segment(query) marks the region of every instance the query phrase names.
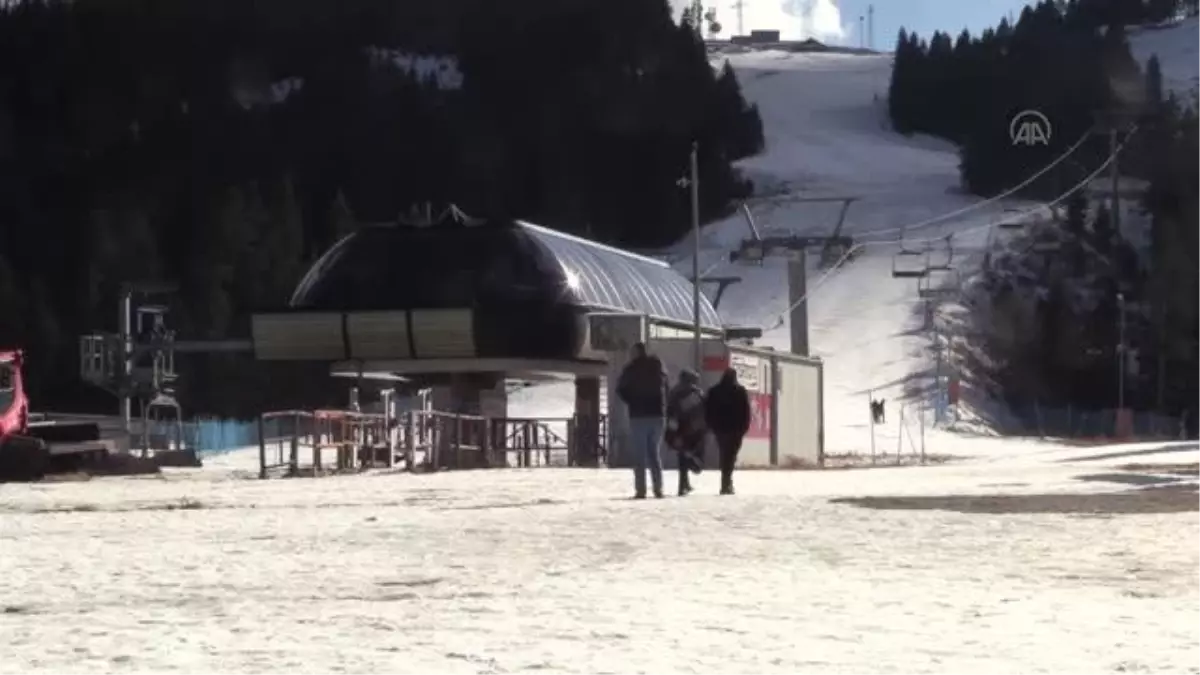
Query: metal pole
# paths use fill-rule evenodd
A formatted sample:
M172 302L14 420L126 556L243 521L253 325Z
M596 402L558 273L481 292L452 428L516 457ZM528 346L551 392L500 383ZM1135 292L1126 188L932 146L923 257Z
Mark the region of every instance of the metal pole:
M867 394L871 406L869 412L871 443L871 453L872 465L876 464L876 459L877 453L876 449L875 426L875 417L873 413L873 405L874 401L873 396L873 390L868 390Z
M868 34L867 45L868 49L875 49L874 34L874 9L873 5L869 5L867 15Z
M132 360L132 290L122 289L119 305L118 328L121 346L121 375L120 382L116 383L121 394L121 414L125 434L130 437L132 433L132 398L129 393L130 381L133 367Z
M1125 332L1125 299L1123 294L1119 293L1117 297L1119 313L1119 330L1118 363L1118 415L1125 407L1125 369L1126 355Z
M1119 192L1119 171L1117 151L1118 147L1117 140L1117 127L1115 121L1110 131L1110 155L1111 161L1110 168L1112 187L1112 210L1111 217L1114 231L1119 239L1121 235L1121 226Z
M703 361L701 349L700 256L701 247L700 234L698 155L698 144L693 141L690 158L690 178L693 237L692 266L693 292L694 350L694 365L697 375L701 376L703 372Z
M787 267L789 304L791 308L788 318L790 323L790 340L792 353L802 356L810 356L808 321L807 276L807 249L803 246L791 249Z
M920 447L920 462L923 466L926 462L925 437L924 412L924 403L923 401L919 403L918 412L919 410Z

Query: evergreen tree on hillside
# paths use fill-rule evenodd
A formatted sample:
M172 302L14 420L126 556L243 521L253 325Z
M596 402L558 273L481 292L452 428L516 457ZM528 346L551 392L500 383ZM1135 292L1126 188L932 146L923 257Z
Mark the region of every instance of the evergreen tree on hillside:
M33 366L49 397L71 395L77 373L74 333L114 328L111 304L120 283L137 277L180 281L182 289L172 321L187 337L239 337L255 307L279 304L307 263L359 221L391 220L415 205L456 203L474 216L520 217L629 247L674 241L691 223L687 195L675 185L694 140L701 144L702 217L721 216L750 191L731 163L764 147L759 112L745 101L732 69L714 74L702 39L674 22L666 0L613 0L604 4L540 0L511 5L465 0L418 4L393 2L183 0L171 3L78 1L0 3L0 270L0 302L9 303L12 338L54 352ZM237 377L269 371L265 366L196 359L184 365L200 373L184 404L191 411L232 403ZM413 68L415 55L445 55L461 81ZM294 394L296 383L276 371L261 383L267 397ZM33 292L39 295L39 317L28 304Z
M888 96L889 114L894 129L901 134L913 133L921 128L921 116L923 112L923 97L926 93L922 80L924 70L925 52L917 35L902 28L898 36L894 56L894 63Z

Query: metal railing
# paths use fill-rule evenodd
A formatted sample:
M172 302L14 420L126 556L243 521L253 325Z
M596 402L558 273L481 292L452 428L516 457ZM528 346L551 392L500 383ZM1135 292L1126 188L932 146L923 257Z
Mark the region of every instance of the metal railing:
M582 433L579 418L497 418L430 410L409 411L390 423L385 415L335 410L310 411L290 410L262 413L257 422L261 479L274 475L298 476L402 466L406 471L434 471L450 469L557 466L596 466L606 461L607 419L602 415L591 434ZM555 432L553 427L562 425L566 430L565 435Z

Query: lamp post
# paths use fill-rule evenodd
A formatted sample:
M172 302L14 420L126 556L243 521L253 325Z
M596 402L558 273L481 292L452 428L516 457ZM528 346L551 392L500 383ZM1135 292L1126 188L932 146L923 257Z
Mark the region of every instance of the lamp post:
M693 142L691 146L690 159L690 176L681 178L676 183L681 187L690 187L691 211L693 241L692 252L692 278L693 284L692 295L694 367L698 376L703 374L703 366L701 333L702 329L700 287L700 254L701 250L700 231L698 157L698 142Z

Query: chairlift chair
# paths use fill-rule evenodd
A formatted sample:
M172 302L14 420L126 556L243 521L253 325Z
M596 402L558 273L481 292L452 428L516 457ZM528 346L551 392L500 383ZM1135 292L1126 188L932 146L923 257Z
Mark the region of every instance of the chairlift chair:
M914 278L918 279L926 277L929 270L924 260L914 264L910 264L901 260L914 261L914 254L901 251L896 254L893 258L892 265L892 278ZM923 255L916 252L916 256Z
M921 278L927 275L929 259L927 250L919 250L908 247L905 242L905 235L902 229L899 244L899 251L893 256L892 265L892 278Z
M946 273L937 277L927 275L918 280L918 296L924 299L945 298L956 297L961 289L961 275L956 269L948 268L940 270Z
M927 266L928 271L949 271L953 269L954 252L951 239L953 234L945 236L945 260L939 264L933 264L931 261Z
M730 251L729 258L731 263L738 263L752 265L763 265L766 254L765 248L761 243L755 242L745 244L738 250Z

